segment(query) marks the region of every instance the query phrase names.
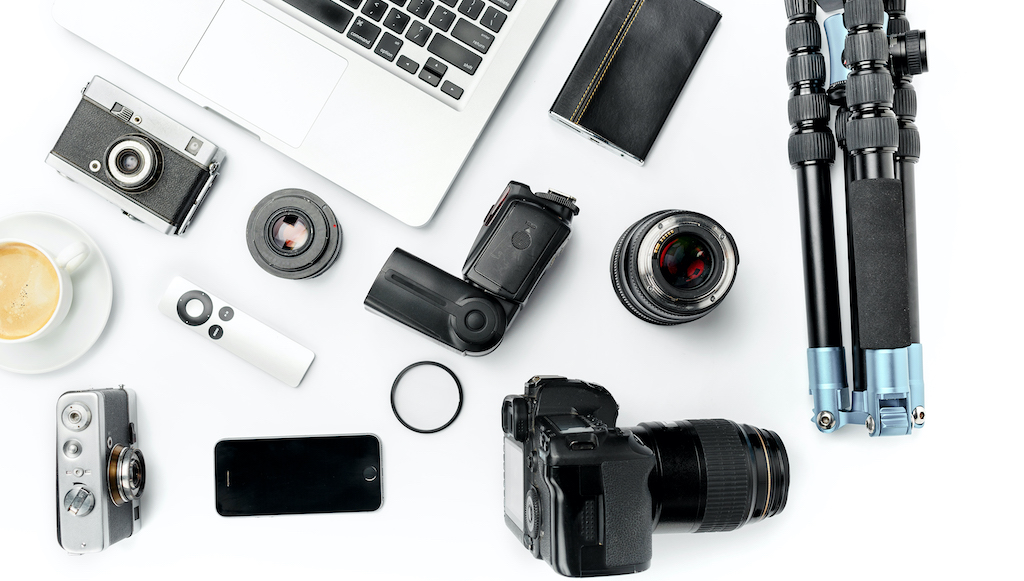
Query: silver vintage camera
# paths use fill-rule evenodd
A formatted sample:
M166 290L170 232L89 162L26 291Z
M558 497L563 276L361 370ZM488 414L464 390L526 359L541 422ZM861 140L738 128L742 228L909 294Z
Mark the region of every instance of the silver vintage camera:
M83 97L46 161L62 175L85 186L119 207L127 216L147 224L167 234L183 234L213 183L225 155L221 148L96 75L83 91Z
M70 553L98 552L138 531L140 524L139 500L145 485L145 463L137 441L136 393L122 388L67 392L60 397L57 404L56 468L57 472L57 534L59 544Z

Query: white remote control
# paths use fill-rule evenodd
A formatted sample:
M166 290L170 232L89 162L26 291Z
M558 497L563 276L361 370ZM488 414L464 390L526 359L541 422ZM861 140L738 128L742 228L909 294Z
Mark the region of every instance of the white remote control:
M203 290L198 286L181 277L174 277L160 302L159 310L169 318L182 323L213 342L292 387L298 386L315 357L313 352Z

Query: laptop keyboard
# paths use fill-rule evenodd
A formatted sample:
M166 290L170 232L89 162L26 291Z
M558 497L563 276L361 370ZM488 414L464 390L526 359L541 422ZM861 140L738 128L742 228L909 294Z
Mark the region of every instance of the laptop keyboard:
M518 0L283 0L284 2L329 28L366 52L367 58L449 105L458 107L468 89L475 85L474 77L485 63Z

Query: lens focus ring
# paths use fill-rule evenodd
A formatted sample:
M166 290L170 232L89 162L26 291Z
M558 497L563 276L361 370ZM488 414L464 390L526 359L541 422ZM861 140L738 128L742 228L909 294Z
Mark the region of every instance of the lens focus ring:
M703 520L696 532L721 532L734 530L745 522L751 502L751 465L738 437L735 424L731 420L691 420L692 424L699 437L706 463L706 506Z
M122 189L131 192L143 190L153 183L159 173L161 162L158 150L145 137L132 135L123 137L112 145L108 151L106 165L107 174L116 185Z

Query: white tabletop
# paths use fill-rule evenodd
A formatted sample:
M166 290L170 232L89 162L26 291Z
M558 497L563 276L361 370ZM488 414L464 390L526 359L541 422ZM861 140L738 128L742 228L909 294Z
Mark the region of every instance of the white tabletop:
M984 14L954 13L954 2L909 1L910 24L930 31L932 72L916 79L923 150L917 182L921 299L928 425L909 437L873 439L855 425L825 436L812 427L805 354L806 334L796 179L786 156L785 14L782 1L714 0L724 17L643 168L612 155L548 119L547 111L602 12L604 1L565 0L559 5L433 221L423 229L408 228L60 28L50 19L48 1L9 3L0 19L0 127L0 214L46 210L72 219L93 236L112 265L114 305L106 331L87 355L64 369L35 377L0 371L5 416L0 425L0 564L5 578L201 578L492 579L556 578L546 563L535 561L503 524L501 401L535 374L558 374L603 384L620 404L620 426L646 421L722 417L777 431L789 451L791 484L787 509L773 518L727 534L656 535L648 579L755 578L922 578L935 573L1000 571L1017 547L1008 528L1021 522L1015 421L1021 402L1020 380L1008 372L1020 344L1019 277L1003 274L1016 269L1021 188L1006 169L1020 160L1018 95L1006 84L1018 76L1007 26L989 35L985 21L1021 22L1022 8L991 2ZM495 352L483 358L463 358L415 333L364 311L362 299L389 254L398 245L457 275L484 215L510 179L574 195L581 208L570 242ZM43 162L78 100L80 88L97 73L225 147L229 156L217 185L185 237L173 238L129 220L95 194L62 178ZM54 512L55 403L61 392L122 385L138 392L140 442L149 466L140 533L98 555L71 558L57 545ZM383 440L384 506L373 513L247 518L221 518L214 509L213 446L222 438L374 432ZM678 207L711 215L734 235L742 258L735 287L718 309L700 321L676 327L645 325L620 306L609 281L608 260L615 241L628 225L651 211ZM186 277L317 352L317 357L300 387L291 389L159 314L156 303L174 275ZM272 277L257 266L245 246L244 225L256 201L279 188L307 188L331 204L345 232L339 261L320 278L296 282ZM390 383L406 364L425 359L440 361L459 374L466 392L463 413L449 429L434 435L414 434L395 421L388 402Z

